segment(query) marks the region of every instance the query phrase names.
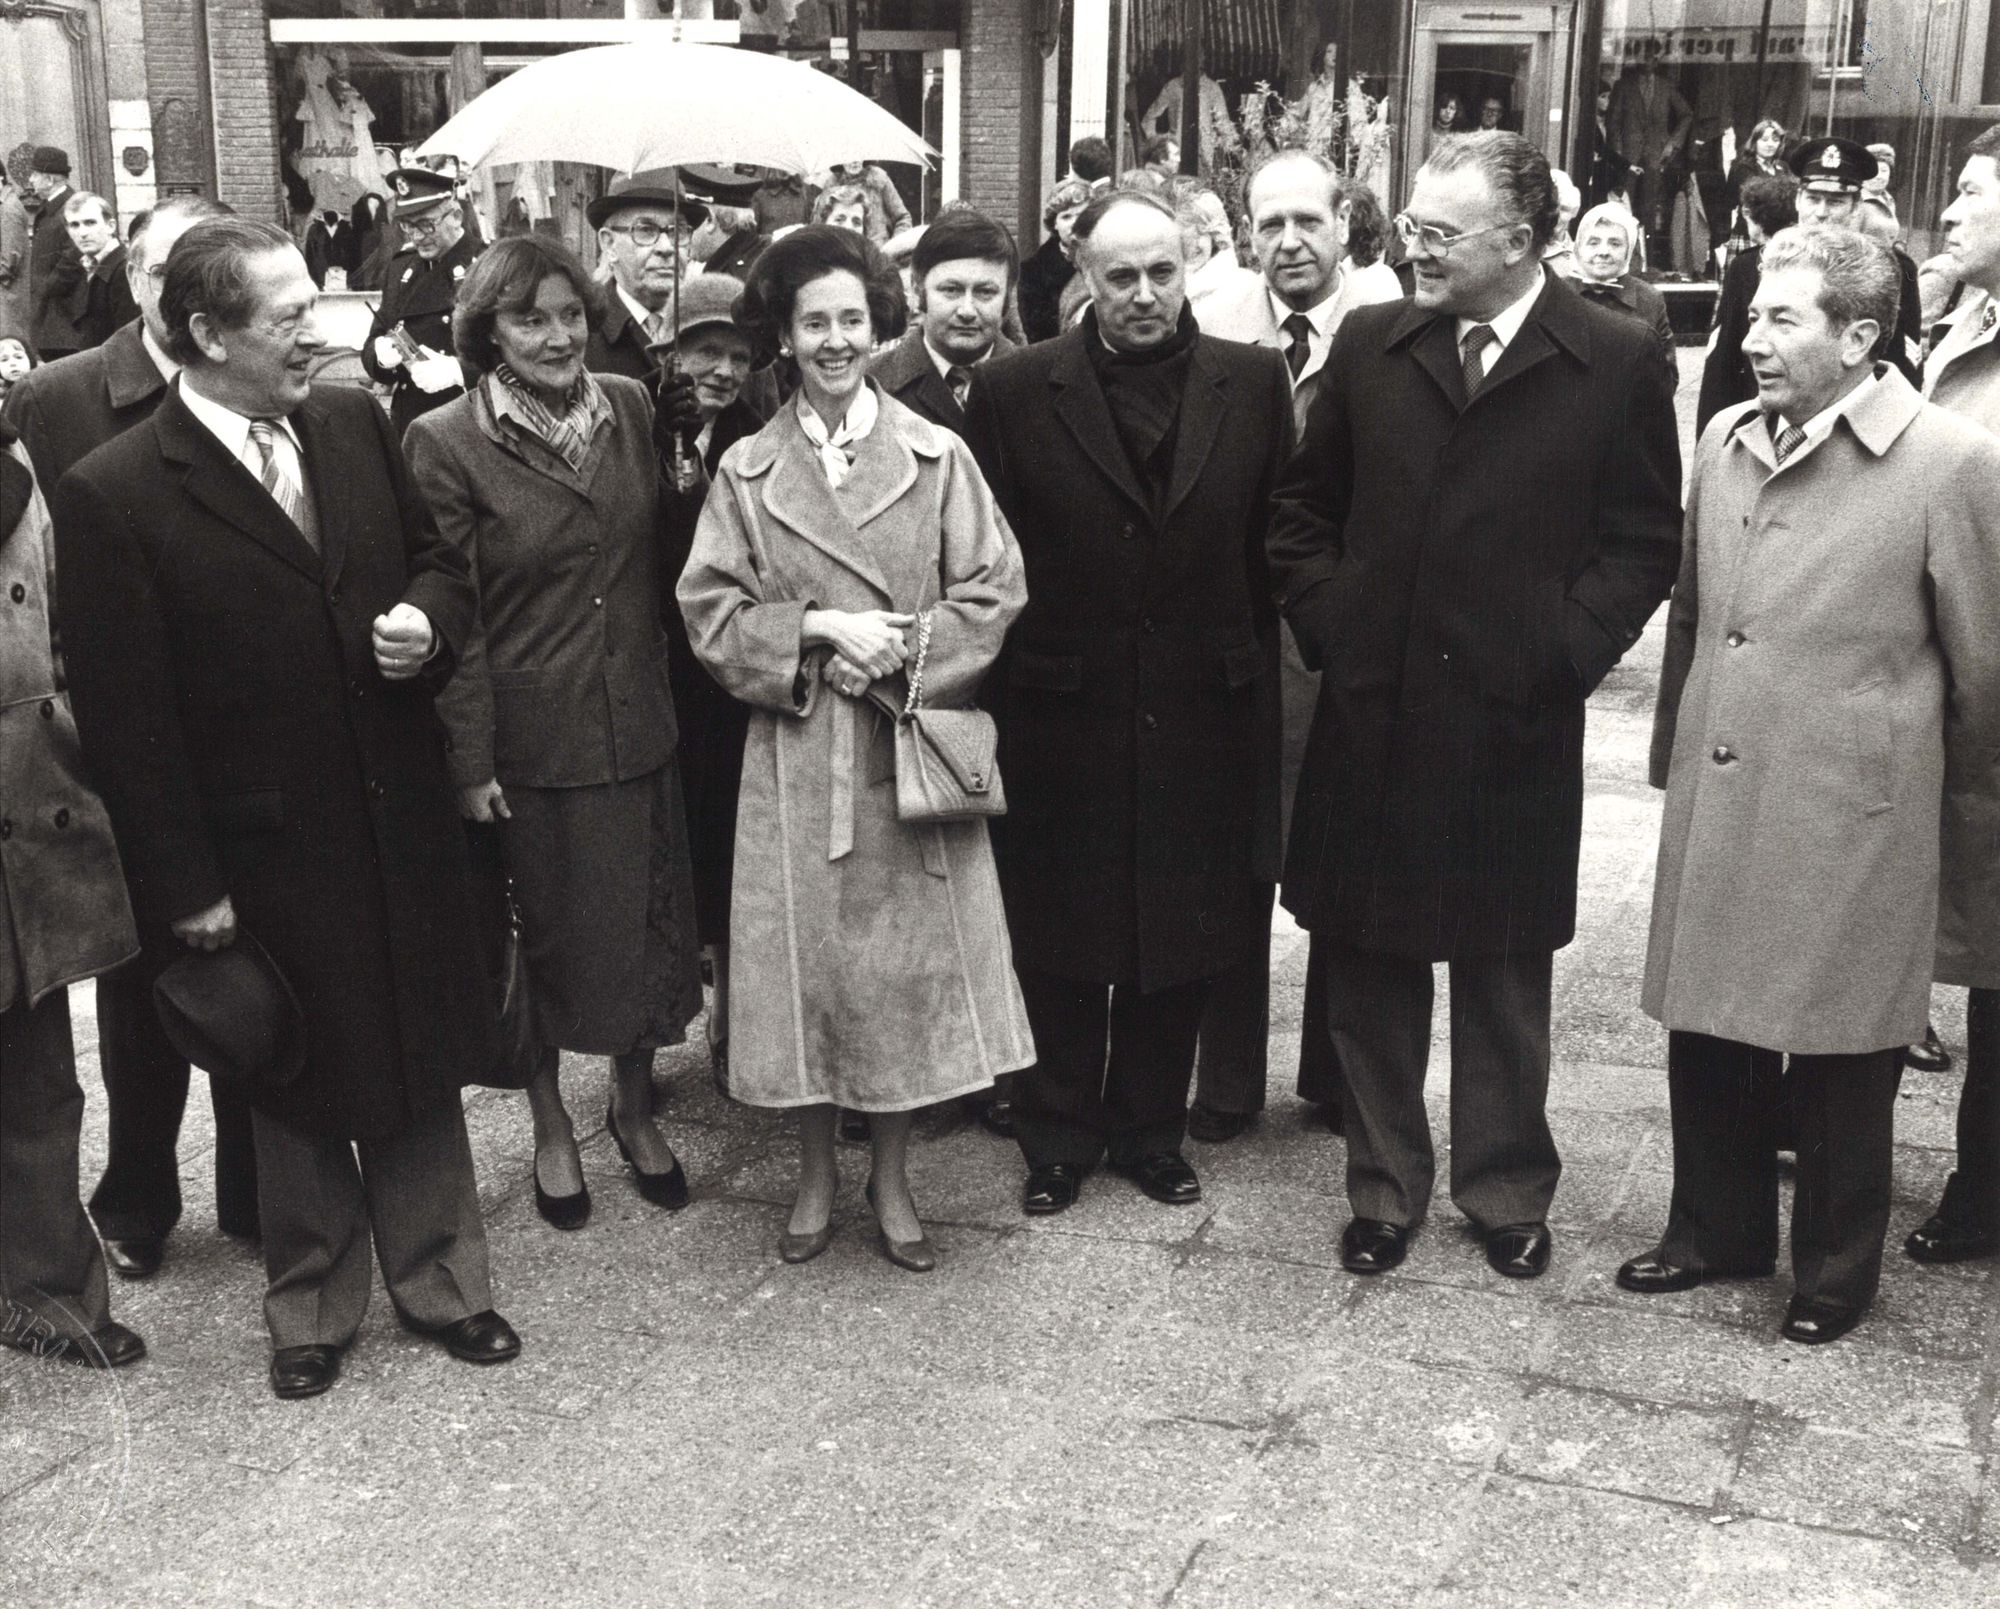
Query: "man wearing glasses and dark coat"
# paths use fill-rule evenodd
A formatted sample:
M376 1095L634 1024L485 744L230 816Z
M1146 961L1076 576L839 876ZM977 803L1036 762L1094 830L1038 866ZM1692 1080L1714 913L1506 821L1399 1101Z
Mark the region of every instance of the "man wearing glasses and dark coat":
M1282 900L1325 953L1332 1036L1347 1080L1348 1192L1354 1217L1342 1241L1345 1267L1364 1274L1396 1267L1429 1205L1435 1164L1424 1100L1435 962L1451 966L1451 1194L1503 1276L1537 1277L1551 1258L1547 1217L1561 1168L1546 1116L1553 953L1575 935L1585 699L1631 646L1675 579L1681 518L1673 383L1648 326L1586 303L1540 265L1558 210L1547 160L1519 135L1495 129L1442 141L1418 175L1407 213L1396 221L1416 272L1414 299L1351 310L1337 334L1299 446L1278 486L1269 544L1273 582L1307 664L1323 673L1290 832Z
M589 205L585 216L597 233L599 255L610 267L612 279L602 321L591 333L585 354L588 370L650 381L658 366L651 345L675 340L673 297L676 279L688 271L688 236L709 216L707 206L675 188L673 170L638 173L613 183L608 193Z
M465 374L453 352L451 318L457 291L482 247L467 234L451 177L422 168L402 167L389 176L395 193L394 216L408 243L388 264L380 303L360 356L369 378L391 389L391 420L399 440L412 420L456 398L465 388Z

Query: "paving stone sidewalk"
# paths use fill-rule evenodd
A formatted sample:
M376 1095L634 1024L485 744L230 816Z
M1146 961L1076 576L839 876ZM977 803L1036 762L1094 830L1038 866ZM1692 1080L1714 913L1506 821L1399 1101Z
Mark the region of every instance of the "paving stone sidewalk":
M477 1371L397 1329L380 1292L340 1385L306 1404L269 1397L257 1257L214 1229L203 1101L193 1103L183 1160L191 1207L158 1280L114 1290L117 1315L147 1335L150 1360L111 1377L0 1355L0 1603L25 1606L256 1605L400 1609L421 1605L886 1606L1228 1606L1906 1606L1981 1609L2000 1601L2000 1275L1991 1263L1924 1271L1894 1252L1878 1309L1850 1340L1819 1350L1781 1343L1782 1282L1730 1284L1647 1301L1617 1291L1612 1272L1658 1233L1670 1185L1662 1035L1636 1008L1658 808L1643 775L1659 623L1592 706L1581 932L1558 962L1554 1123L1566 1160L1552 1273L1526 1286L1498 1279L1443 1200L1402 1271L1367 1283L1338 1269L1342 1150L1291 1098L1305 943L1280 920L1270 1112L1227 1147L1190 1146L1206 1188L1198 1208L1170 1210L1103 1176L1059 1219L1023 1219L1016 1152L953 1116L928 1123L913 1158L915 1192L945 1257L938 1274L913 1278L882 1260L860 1192L866 1152L848 1152L834 1249L804 1268L776 1260L792 1168L786 1123L720 1101L694 1048L662 1054L670 1134L693 1176L695 1204L669 1216L638 1199L603 1133L604 1068L577 1062L566 1078L598 1211L585 1232L560 1236L534 1215L524 1103L489 1091L468 1100L501 1306L526 1340L517 1364ZM1895 1236L1922 1219L1947 1170L1956 1075L1908 1078L1899 1108ZM102 1165L103 1113L86 989L78 1001L89 1103L85 1179ZM1962 1051L1962 1001L1940 991L1940 1027ZM1441 998L1433 1116L1443 1132Z

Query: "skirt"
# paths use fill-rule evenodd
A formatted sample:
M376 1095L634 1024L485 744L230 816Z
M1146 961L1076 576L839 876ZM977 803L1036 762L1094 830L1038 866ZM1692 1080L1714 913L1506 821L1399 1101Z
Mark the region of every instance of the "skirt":
M566 788L504 787L511 816L501 831L505 861L521 923L523 953L538 1037L545 1045L581 1053L614 1055L681 1042L703 1005L688 840L677 767L671 762L647 775L621 782Z

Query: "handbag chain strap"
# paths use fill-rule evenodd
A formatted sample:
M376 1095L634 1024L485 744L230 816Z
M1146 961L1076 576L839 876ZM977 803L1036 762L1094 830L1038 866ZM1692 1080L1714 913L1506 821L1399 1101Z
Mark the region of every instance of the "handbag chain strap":
M924 666L926 661L932 628L930 611L925 611L918 619L918 650L908 680L908 694L901 718L907 720L921 708Z

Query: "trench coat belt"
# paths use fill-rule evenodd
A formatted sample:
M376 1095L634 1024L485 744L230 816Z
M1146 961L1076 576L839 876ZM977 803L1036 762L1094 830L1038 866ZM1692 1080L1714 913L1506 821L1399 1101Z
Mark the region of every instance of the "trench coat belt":
M891 717L870 699L840 697L834 715L829 776L829 862L839 861L852 852L854 845L854 806L857 762L865 755L878 723L891 721ZM948 875L940 829L933 823L912 828L919 835L926 872L939 877ZM865 779L863 785L872 785L873 779Z

